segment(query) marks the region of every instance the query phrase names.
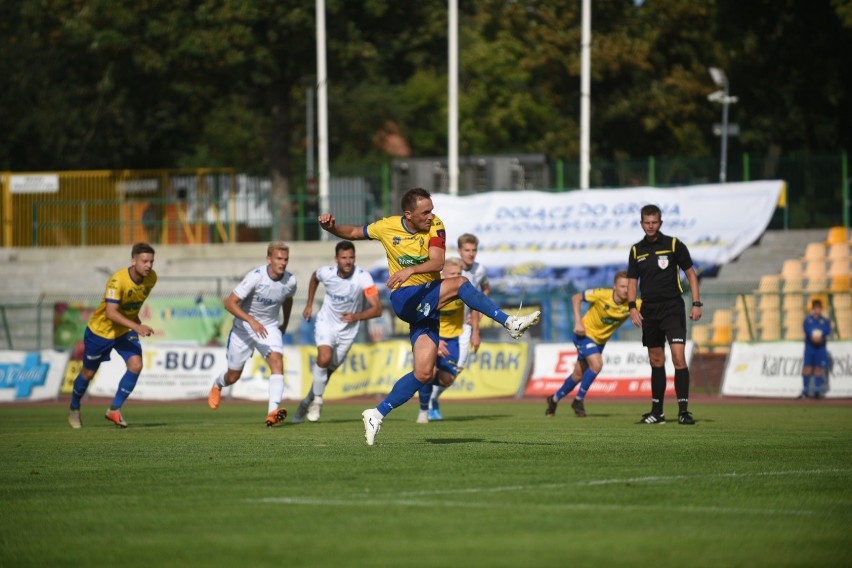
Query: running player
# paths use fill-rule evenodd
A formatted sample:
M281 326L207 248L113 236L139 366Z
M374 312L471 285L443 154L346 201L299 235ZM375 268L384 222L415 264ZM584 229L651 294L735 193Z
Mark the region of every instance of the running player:
M104 417L121 428L126 428L127 424L121 412L121 407L134 389L143 367L142 350L139 336L147 337L153 334L153 329L141 322L138 314L157 281L157 276L153 269L155 251L148 243L137 243L132 246L130 266L114 273L107 283L103 300L90 318L84 336L83 365L74 383L68 418L69 425L76 430L83 426L80 413L81 399L101 364L110 359L110 352L114 349L125 361L126 371L120 380L116 394Z
M547 398L546 416L554 416L559 401L570 393L580 383L580 388L571 406L578 417L586 417L584 398L591 385L603 368L602 352L606 343L620 326L630 318L630 311L627 305L627 291L628 285L627 270L622 270L615 274L612 288L603 288L591 289L575 294L572 298L575 325L573 341L579 355L571 373L557 392ZM583 300L591 305L581 318L581 307ZM636 300L637 308L641 309L642 300Z
M323 403L323 394L332 374L345 359L358 334L360 321L378 317L383 313L377 288L370 273L355 265L355 245L350 241L339 241L335 248L336 265L325 266L318 269L311 275L306 306L303 311L303 318L309 322L312 316L314 297L319 284L323 284L326 290L321 309L317 315L315 327L315 341L317 348L317 360L312 366L312 387L300 404L291 422L300 423L306 419L313 423L319 420Z
M283 358L283 335L286 331L297 286L296 277L286 270L289 259L289 247L283 242L278 241L268 244L267 263L250 271L224 301L224 308L235 317L227 345L227 370L216 378L208 396L208 405L215 411L221 403L221 388L232 385L239 380L244 366L255 349L267 360L271 371L268 388L269 398L266 425L271 426L283 422L287 414L286 409L278 408L284 391ZM283 312L283 321L279 326L279 312Z

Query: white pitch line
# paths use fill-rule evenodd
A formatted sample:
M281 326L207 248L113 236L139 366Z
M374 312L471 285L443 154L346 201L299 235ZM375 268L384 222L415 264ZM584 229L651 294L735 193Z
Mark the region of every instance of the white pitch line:
M495 510L493 509L518 510L518 505L513 503L475 503L459 501L445 501L406 499L387 499L379 498L367 499L366 495L349 500L345 499L329 499L306 497L269 497L257 499L250 499L246 501L269 504L344 507L356 506L361 507L365 506L384 507L392 506L403 507L436 507L441 508ZM572 503L538 504L523 504L524 510L557 511L574 511L578 510L624 512L631 511L648 512L648 511L696 513L732 515L770 515L809 516L822 513L814 510L753 509L689 506L622 505L572 502Z
M712 479L796 475L815 475L852 472L848 469L820 469L766 472L744 473L733 472L712 474L632 477L581 481L568 483L551 483L535 485L520 485L428 490L397 493L388 497L370 492L355 494L350 498L327 499L314 497L282 496L247 500L253 502L276 504L324 506L432 506L477 509L517 509L517 504L489 503L475 503L446 500L442 501L417 499L421 497L430 497L468 494L472 495L503 492L521 492L545 489L562 489L573 486L591 486L628 483L661 483L691 479ZM692 512L699 513L808 516L819 512L811 510L752 509L691 506L672 507L668 505L656 507L643 504L638 506L572 502L568 504L526 504L525 508L545 510L574 510L578 509L612 511L650 510Z

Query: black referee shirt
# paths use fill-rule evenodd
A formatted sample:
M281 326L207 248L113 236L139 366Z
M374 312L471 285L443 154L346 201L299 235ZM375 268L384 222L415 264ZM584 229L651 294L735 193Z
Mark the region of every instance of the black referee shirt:
M669 300L682 297L683 291L680 280L679 269L686 270L694 266L688 249L684 243L673 237L658 233L658 239L654 242L648 241L647 236L631 247L628 263L628 278L639 280L639 289L642 300L646 303L651 303Z

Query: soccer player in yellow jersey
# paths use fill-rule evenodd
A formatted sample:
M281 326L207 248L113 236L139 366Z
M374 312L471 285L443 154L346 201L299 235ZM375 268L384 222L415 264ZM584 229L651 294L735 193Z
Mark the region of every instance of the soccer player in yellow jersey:
M546 416L554 416L559 400L566 396L580 383L580 388L571 406L577 416L585 417L584 397L603 366L602 352L606 343L620 326L630 317L630 310L627 303L627 289L628 285L627 270L622 270L615 274L612 289L604 288L590 289L574 295L572 301L575 321L574 340L578 355L572 374L568 376L558 391L546 399L547 405ZM585 315L581 317L580 309L583 301L591 304ZM637 306L641 305L641 300L637 300Z
M459 299L455 299L439 310L439 334L438 355L435 373L435 378L432 382L424 384L419 391L420 411L417 419L417 423L427 423L431 420L442 420L440 413L434 387L439 386L445 389L451 386L460 372L460 339L463 333L465 318L465 304ZM462 275L462 259L453 257L446 260L442 274L442 278L455 278Z
M446 246L446 235L444 225L434 213L431 195L424 188L413 188L404 193L401 202L403 214L381 219L365 226L337 225L332 213L321 214L318 219L321 228L338 237L349 240L371 239L380 241L386 252L390 277L385 285L390 291L391 304L397 316L410 325L410 339L413 351L414 369L396 382L387 397L374 409L367 409L362 414L367 444L372 446L381 427L382 420L392 409L405 403L425 384L432 380L438 349L438 320L439 310L457 298L473 309L479 311L504 326L513 338L519 339L525 330L539 321L541 313L537 311L522 317L510 316L501 310L485 295L463 277L440 279L440 272L444 265Z
M121 407L134 388L143 367L142 350L139 336L146 337L154 333L150 327L140 322L139 313L144 302L157 282L157 276L153 269L155 251L148 243L137 243L132 246L130 266L114 273L107 283L103 300L90 318L84 337L83 367L74 382L68 420L70 427L77 429L82 427L80 412L81 399L101 364L110 359L110 352L114 349L125 361L127 370L120 380L116 394L104 417L121 428L126 428L127 424L121 412Z

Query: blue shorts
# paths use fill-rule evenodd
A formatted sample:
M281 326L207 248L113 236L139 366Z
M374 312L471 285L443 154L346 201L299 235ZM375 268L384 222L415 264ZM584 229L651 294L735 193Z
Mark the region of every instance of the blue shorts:
M573 337L573 341L578 353L578 361L585 361L590 355L597 354L601 354L604 348L604 344L598 344L591 339L585 336L580 336L575 333Z
M817 367L828 368L828 353L826 345L814 346L807 342L806 341L803 362L803 367Z
M460 348L459 341L459 337L453 338L440 338L445 341L449 354L447 357L439 356L437 360L437 366L439 370L450 374L454 377L458 376L459 371L457 366L458 364Z
M437 346L439 327L439 308L441 280L437 280L419 285L400 287L393 291L390 296L392 308L398 317L410 325L409 335L412 346L420 335L426 334Z
M137 333L131 330L116 339L104 338L95 334L87 326L84 336L84 344L83 367L91 371L97 371L101 363L110 360L110 353L113 348L120 354L125 361L135 355L142 356L142 347Z

